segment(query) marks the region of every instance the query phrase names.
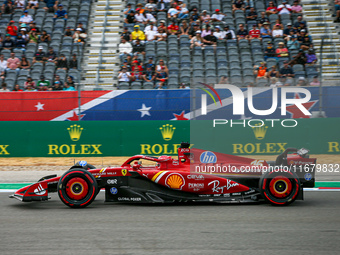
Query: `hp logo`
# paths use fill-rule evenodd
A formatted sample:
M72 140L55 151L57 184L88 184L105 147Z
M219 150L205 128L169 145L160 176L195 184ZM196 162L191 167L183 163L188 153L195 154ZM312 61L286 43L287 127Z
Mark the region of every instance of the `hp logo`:
M110 190L111 194L115 195L116 194L118 193L118 189L114 187L113 186Z
M305 180L310 181L312 178L312 174L310 173L306 173L304 176Z
M203 152L200 156L200 162L203 163L216 163L217 161L217 157L214 153L209 151L207 151Z

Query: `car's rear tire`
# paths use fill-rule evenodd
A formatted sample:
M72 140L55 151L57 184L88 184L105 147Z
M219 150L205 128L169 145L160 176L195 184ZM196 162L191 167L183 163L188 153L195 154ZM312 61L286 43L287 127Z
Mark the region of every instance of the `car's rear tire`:
M268 172L261 177L259 185L261 193L264 199L273 205L286 205L290 204L295 201L298 196L300 189L300 182L298 176L294 172L290 172L282 170L277 170L279 171L274 171Z
M98 193L98 186L96 181L92 174L85 170L81 168L75 168L66 172L60 179L58 183L58 194L62 202L66 205L72 208L83 208L89 205L93 202L95 198Z

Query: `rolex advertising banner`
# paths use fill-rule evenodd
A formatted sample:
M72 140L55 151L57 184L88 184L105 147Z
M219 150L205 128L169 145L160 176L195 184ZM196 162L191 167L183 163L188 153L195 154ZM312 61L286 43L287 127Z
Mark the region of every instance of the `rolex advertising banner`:
M177 149L182 141L189 141L189 122L157 121L87 121L89 122L81 121L79 122L1 122L2 129L4 132L0 139L0 157L71 157L78 156L91 157L114 156L129 156L138 154L159 155L167 154L170 155L177 155Z
M1 122L3 134L0 138L0 157L73 157L131 156L137 154L156 155L177 155L177 149L182 141L190 141L193 147L236 155L262 155L279 154L287 147L305 148L309 149L311 154L340 154L340 134L339 130L340 118L328 118L324 119L266 120L259 121L253 120L213 120L169 121L116 121L44 122Z

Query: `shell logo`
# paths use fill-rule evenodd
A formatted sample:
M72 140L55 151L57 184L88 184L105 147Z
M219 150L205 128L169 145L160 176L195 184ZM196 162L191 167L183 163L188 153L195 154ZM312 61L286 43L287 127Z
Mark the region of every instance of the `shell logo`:
M185 180L183 176L179 174L175 173L168 175L165 181L165 184L169 187L173 189L177 189L181 190L185 183Z

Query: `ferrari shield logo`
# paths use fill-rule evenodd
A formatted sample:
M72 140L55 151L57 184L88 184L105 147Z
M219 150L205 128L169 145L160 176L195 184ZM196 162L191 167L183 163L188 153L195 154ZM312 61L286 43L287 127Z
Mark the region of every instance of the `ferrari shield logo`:
M122 169L122 171L121 171L123 176L125 176L127 173L127 169Z

